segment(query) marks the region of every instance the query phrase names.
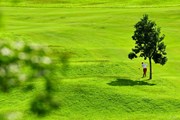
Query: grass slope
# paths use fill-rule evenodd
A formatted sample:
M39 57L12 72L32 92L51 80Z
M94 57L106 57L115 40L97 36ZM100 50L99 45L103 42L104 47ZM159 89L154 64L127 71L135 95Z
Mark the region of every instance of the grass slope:
M34 6L55 7L123 7L132 6L136 7L141 6L175 6L179 6L180 4L179 0L122 0L124 1L120 0L14 0L17 6ZM13 4L11 4L12 0L2 0L1 6L9 6Z
M57 83L57 86L55 94L57 99L61 102L61 109L54 111L45 118L37 118L28 111L28 103L38 91L42 89L43 81L37 81L38 88L30 92L29 94L23 93L19 90L13 90L9 95L0 93L1 97L1 102L0 113L13 113L20 116L22 115L22 119L30 120L34 119L53 120L63 119L64 120L99 120L103 119L108 120L116 120L120 119L125 120L152 120L150 119L158 120L165 119L169 120L174 119L180 119L180 91L179 58L180 44L179 39L180 19L179 15L180 11L180 7L156 8L72 8L33 8L11 7L4 7L2 8L4 15L5 27L1 33L0 38L5 41L9 41L22 39L28 42L38 43L49 47L54 51L51 55L58 66L57 71L52 77L57 77L60 79L62 76L60 72L61 70L58 58L57 57L61 51L70 51L72 55L70 62L70 67L67 73L67 77ZM149 14L150 18L156 22L158 26L162 27L162 33L166 34L165 43L167 45L168 63L164 66L153 64L153 79L151 82L141 78L142 71L138 69L142 60L143 59L128 60L127 56L134 44L131 38L134 30L133 26L145 13Z

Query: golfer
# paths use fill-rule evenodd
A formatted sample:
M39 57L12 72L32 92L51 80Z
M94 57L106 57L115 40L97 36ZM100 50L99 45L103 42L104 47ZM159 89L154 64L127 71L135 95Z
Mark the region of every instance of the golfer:
M142 62L143 73L143 77L146 77L147 68L147 64L146 64Z

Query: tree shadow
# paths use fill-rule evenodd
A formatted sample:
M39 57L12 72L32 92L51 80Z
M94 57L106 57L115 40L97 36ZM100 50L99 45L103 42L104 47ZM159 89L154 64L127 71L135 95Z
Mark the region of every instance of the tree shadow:
M117 80L115 81L113 81L109 83L106 83L111 86L135 86L136 85L141 86L145 85L149 86L153 86L157 84L154 84L143 81L136 81L129 79L117 78Z

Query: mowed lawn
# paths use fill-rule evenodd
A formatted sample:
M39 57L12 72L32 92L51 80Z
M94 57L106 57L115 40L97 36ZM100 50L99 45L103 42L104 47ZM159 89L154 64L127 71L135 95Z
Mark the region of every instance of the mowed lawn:
M0 34L1 41L6 41L10 42L16 40L23 40L32 43L37 43L49 48L53 51L50 55L58 67L53 77L59 80L58 81L55 94L56 98L60 101L61 105L60 109L52 112L44 118L38 118L29 112L29 103L35 94L42 89L43 81L37 81L37 88L29 93L25 93L18 89L13 90L10 94L6 94L0 93L1 97L0 113L4 114L13 113L23 120L32 120L36 119L51 120L103 120L153 120L176 120L180 119L180 66L180 40L180 7L156 7L148 8L138 7L92 8L70 7L72 8L16 7L2 7L4 26ZM168 62L164 66L153 64L153 79L149 81L145 78L141 78L142 74L141 65L143 59L129 60L127 56L134 46L134 42L131 38L134 30L133 25L140 20L143 14L148 14L151 19L156 22L159 27L161 27L161 32L166 35L164 42L167 46L167 52ZM61 51L71 52L70 66L66 74L67 76L62 79L59 55Z

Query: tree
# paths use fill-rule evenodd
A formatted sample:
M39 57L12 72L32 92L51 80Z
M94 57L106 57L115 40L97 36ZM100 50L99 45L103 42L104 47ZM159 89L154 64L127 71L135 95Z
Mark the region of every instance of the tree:
M147 57L149 59L150 71L150 75L149 79L152 79L152 59L155 61L153 62L163 65L167 62L166 51L166 46L163 41L163 40L165 36L164 33L161 37L160 34L161 34L160 30L162 30L158 27L157 27L155 22L148 19L148 15L146 14L145 14L141 20L134 25L135 29L134 34L132 37L132 38L135 42L136 45L135 46L129 54L129 56L128 54L129 59L137 58L138 56L136 55L139 55L139 57L143 57L146 61Z

